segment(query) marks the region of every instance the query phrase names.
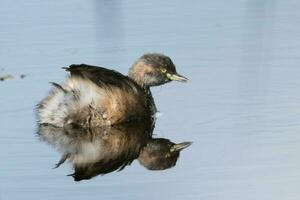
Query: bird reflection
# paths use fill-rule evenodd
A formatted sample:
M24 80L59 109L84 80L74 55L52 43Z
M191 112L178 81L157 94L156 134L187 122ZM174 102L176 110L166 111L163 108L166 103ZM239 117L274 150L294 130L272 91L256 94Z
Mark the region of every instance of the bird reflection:
M75 181L80 181L85 179L89 179L98 175L103 175L115 171L120 171L137 159L141 165L150 170L163 170L175 166L181 150L189 146L192 143L186 142L176 144L165 138L153 138L152 134L154 127L154 122L152 120L136 123L128 123L120 125L94 128L83 128L71 126L60 128L47 124L43 124L39 125L38 134L41 140L49 144L57 149L62 154L61 158L54 168L56 168L68 160L73 166L75 172L69 175L73 177Z

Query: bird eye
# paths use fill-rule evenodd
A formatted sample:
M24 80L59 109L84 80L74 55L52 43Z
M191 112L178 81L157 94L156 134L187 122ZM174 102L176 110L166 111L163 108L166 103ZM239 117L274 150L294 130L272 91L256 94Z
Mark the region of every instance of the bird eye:
M161 71L162 73L166 73L167 70L164 68L162 68Z

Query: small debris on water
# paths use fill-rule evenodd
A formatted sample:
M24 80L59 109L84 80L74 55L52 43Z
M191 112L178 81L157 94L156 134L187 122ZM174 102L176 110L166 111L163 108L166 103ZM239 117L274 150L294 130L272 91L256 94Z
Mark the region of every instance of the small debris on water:
M23 79L28 76L26 74L22 74L17 76L14 76L10 74L6 74L4 75L0 75L0 81L12 80L13 79L18 78Z
M22 79L23 79L28 75L22 74L21 74L20 77Z
M0 77L0 81L2 81L14 79L14 76L13 76L9 74L5 75L1 75Z

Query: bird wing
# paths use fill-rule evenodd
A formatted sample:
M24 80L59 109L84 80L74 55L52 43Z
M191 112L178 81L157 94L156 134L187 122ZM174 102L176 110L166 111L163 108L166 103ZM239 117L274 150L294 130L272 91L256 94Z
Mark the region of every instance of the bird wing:
M78 65L72 65L65 69L71 73L71 78L77 78L86 79L92 82L100 88L94 88L98 93L102 95L100 99L94 98L92 107L96 108L103 108L106 116L105 118L112 124L114 124L127 121L131 121L149 114L149 110L151 105L148 101L147 95L141 87L130 78L116 71L100 67L87 65L86 64L82 64ZM89 99L92 93L87 93L81 90L78 91L83 94L81 95L82 99L86 99L83 97L87 94ZM87 101L83 101L83 106Z
M74 64L67 67L69 68L63 68L65 69L71 73L71 76L78 76L84 78L86 78L90 80L100 87L107 86L111 86L119 88L123 90L131 90L134 85L137 89L137 84L128 77L116 71L108 69L101 67L83 64Z

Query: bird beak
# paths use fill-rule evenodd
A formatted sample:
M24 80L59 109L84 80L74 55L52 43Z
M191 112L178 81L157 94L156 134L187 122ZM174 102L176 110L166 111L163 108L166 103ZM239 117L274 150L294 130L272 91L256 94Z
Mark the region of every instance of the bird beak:
M181 142L183 143L176 144L171 147L170 151L172 152L176 151L180 151L186 148L192 144L192 142Z
M177 74L171 74L167 73L167 77L171 80L174 81L185 82L189 81L187 80L189 79L181 75Z

